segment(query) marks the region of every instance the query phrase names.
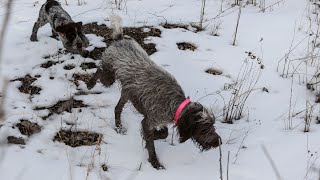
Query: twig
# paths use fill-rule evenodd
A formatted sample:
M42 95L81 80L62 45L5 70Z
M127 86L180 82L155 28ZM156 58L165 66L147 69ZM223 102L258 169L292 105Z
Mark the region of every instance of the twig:
M263 8L259 11L257 12L263 12L267 9L272 7L277 4L278 4L284 0L280 0L268 6Z
M234 162L232 163L235 164L238 158L239 153L243 143L249 132L249 130L247 130L243 139L242 140L242 141L239 147L235 157L236 158Z
M230 151L228 151L228 157L227 161L228 159L227 164L227 180L229 180L229 167L230 155Z
M221 139L219 139L219 145L220 143L219 147L220 157L219 161L220 165L220 179L223 180L223 176L222 161L222 156L221 143Z
M234 38L233 44L231 45L235 46L237 35L239 24L241 13L241 6L239 6L239 10L237 22L235 33Z

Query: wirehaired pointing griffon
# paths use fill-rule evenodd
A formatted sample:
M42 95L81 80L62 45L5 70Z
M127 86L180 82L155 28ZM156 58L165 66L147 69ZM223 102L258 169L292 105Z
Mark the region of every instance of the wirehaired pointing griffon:
M85 57L89 56L89 52L85 48L89 46L89 41L85 35L82 30L82 22L74 22L71 18L69 14L62 8L60 3L54 0L47 0L46 4L43 4L40 10L38 19L35 23L33 27L32 34L30 38L31 41L37 41L37 35L38 29L48 23L50 23L52 30L52 37L56 38L59 36L65 48L72 53L80 54Z
M102 61L95 74L87 85L88 89L92 89L99 78L102 84L108 87L112 85L117 79L121 85L121 97L115 108L115 124L117 132L123 132L120 116L125 103L131 101L132 105L145 117L142 121L142 136L145 141L149 156L149 161L155 169L160 169L164 168L158 160L154 145L154 140L161 139L165 139L168 135L168 130L167 125L174 122L178 130L180 143L190 139L202 150L207 150L217 147L221 144L220 137L215 131L214 123L215 119L208 111L208 110L199 103L190 101L185 95L182 89L174 77L162 68L157 65L150 59L145 51L135 40L122 34L121 18L115 15L112 20L113 37L114 41L105 51L102 56Z

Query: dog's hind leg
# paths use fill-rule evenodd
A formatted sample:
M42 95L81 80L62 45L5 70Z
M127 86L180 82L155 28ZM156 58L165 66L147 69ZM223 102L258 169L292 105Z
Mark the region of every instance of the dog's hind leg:
M124 107L124 106L128 100L124 95L124 94L122 91L120 99L117 104L115 108L115 129L117 133L124 134L126 133L126 131L123 127L121 121L121 114Z
M33 27L32 32L30 39L31 41L35 41L39 40L37 39L37 35L38 29L48 23L48 21L46 17L44 16L46 15L42 15L41 9L39 15L39 16L37 21L35 22Z
M147 118L145 116L144 121L143 119L141 123L142 125L142 132L143 138L146 142L146 148L148 151L149 156L148 160L154 168L158 169L165 169L163 165L160 163L158 159L155 151L154 140L154 131L151 129L150 128L147 122L148 122Z

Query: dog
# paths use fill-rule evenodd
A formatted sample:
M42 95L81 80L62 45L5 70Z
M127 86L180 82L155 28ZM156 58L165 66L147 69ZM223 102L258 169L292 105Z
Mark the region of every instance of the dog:
M221 138L215 131L214 123L216 118L203 106L197 102L192 102L185 95L182 89L174 77L165 70L154 63L148 56L144 49L132 38L122 34L121 18L113 15L111 24L113 31L113 36L114 42L103 52L102 61L94 75L87 84L88 89L93 88L99 78L102 84L107 87L111 86L116 80L120 82L121 86L121 97L115 108L115 129L119 134L125 131L122 126L120 117L124 105L129 101L144 117L141 123L142 127L141 130L142 136L146 143L146 148L149 155L148 159L152 166L157 169L164 169L164 167L159 161L155 151L154 140L161 139L165 139L168 135L168 124L174 123L178 130L180 144L190 139L203 151L218 147L221 143Z
M74 22L71 18L69 14L62 8L60 3L54 0L47 0L47 2L43 4L40 10L38 19L34 24L31 35L30 40L33 41L37 41L37 35L38 29L48 23L50 23L52 30L52 37L57 39L58 35L59 36L64 46L69 52L79 54L85 57L89 57L89 52L85 48L89 46L89 41L85 35L82 30L82 22Z

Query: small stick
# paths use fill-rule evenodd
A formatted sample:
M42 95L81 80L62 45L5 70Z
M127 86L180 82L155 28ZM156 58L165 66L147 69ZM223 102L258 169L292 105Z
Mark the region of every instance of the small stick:
M237 22L236 29L234 37L234 40L232 45L235 46L236 42L237 35L238 31L239 24L241 13L241 6L239 6L239 10Z
M230 155L230 151L228 151L228 157L227 161L228 159L227 164L227 180L229 180L229 165Z
M219 158L220 166L220 179L223 180L223 176L222 163L222 156L221 143L221 139L219 139L219 144L221 145L219 145L220 159Z

